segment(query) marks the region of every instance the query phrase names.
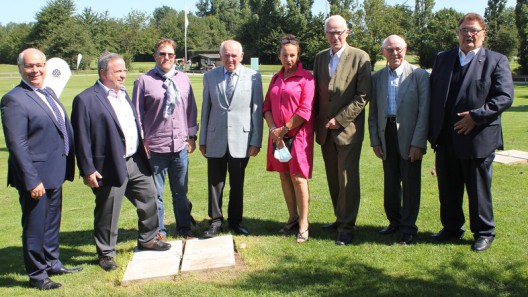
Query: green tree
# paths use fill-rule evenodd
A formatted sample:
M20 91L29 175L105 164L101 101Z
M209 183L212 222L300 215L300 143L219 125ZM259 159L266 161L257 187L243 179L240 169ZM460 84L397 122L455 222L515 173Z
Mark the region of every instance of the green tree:
M73 0L49 0L46 5L40 11L36 13L36 23L29 36L29 40L31 40L31 46L38 47L45 51L49 47L53 44L53 40L47 38L51 35L57 36L59 33L52 34L53 32L65 29L64 24L68 22L73 16L75 9L75 5Z
M506 0L488 0L488 5L485 11L484 17L486 22L486 35L487 47L493 50L496 50L496 46L500 46L503 41L499 37L498 35L502 25L504 22L504 16L503 16L506 5Z
M11 64L16 64L17 57L19 52L28 47L28 42L27 38L32 29L32 25L24 23L23 24L9 23L5 26L2 26L2 33L0 39L0 63Z
M137 55L146 54L152 54L152 47L160 36L154 26L149 26L150 18L146 13L134 10L129 13L124 19L118 22L121 29L120 35L117 38L118 45L117 52L121 54L125 59L126 64L130 67L131 63Z
M365 16L365 24L368 33L362 48L364 50L369 54L371 62L372 69L381 56L380 50L382 41L388 36L397 32L400 31L392 20L390 13L390 9L386 5L384 0L365 0L363 4Z
M519 37L517 29L515 23L515 12L514 8L510 7L505 9L502 15L502 23L499 30L495 34L495 42L492 49L509 57L515 56L517 53L519 45ZM488 41L488 45L490 44Z
M409 40L410 48L421 58L423 56L424 61L420 60L420 65L427 68L431 66L424 66L434 63L434 54L437 54L431 52L435 50L430 46L435 42L427 39L432 36L431 27L431 22L433 22L434 15L432 11L435 4L435 0L415 0L415 7L413 16L414 22L414 26L409 28ZM430 61L432 57L433 61Z
M432 68L436 56L439 52L458 47L458 41L457 36L455 33L459 20L462 18L463 14L451 8L449 9L443 9L438 11L434 14L427 31L423 37L424 41L419 51L419 63L422 68Z
M515 8L516 22L519 38L519 66L518 73L522 75L528 75L528 0L518 0Z

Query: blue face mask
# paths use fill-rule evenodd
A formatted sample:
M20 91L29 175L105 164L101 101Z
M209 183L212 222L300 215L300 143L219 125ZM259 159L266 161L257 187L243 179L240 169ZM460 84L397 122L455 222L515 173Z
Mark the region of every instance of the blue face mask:
M287 147L279 148L277 147L274 152L274 156L279 162L283 162L284 163L289 161L292 157Z

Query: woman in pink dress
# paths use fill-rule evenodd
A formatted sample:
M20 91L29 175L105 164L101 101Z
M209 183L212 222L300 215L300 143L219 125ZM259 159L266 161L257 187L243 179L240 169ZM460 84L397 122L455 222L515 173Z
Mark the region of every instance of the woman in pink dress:
M282 37L279 58L282 64L281 70L272 77L263 107L263 113L269 129L269 136L267 156L267 170L279 172L283 192L289 214L289 218L286 224L279 232L284 233L292 233L298 226L297 243L302 243L307 241L309 237L308 211L309 207L309 195L308 178L311 178L313 165L314 127L314 118L312 112L315 86L312 74L303 68L299 58L300 51L298 39L293 35L289 34ZM282 162L274 157L274 145L282 149L285 145L284 138L294 138L290 152L292 158L286 162Z

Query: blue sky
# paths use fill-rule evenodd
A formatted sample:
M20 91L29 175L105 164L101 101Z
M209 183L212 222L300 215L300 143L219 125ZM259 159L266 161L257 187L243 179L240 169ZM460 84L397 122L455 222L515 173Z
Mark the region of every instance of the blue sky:
M173 8L177 10L183 10L186 2L190 11L195 11L195 5L198 0L174 0L170 1L160 0L114 0L104 1L82 0L74 0L77 9L76 12L79 13L86 7L91 7L94 11L99 12L108 11L112 17L121 18L133 10L137 10L149 13L152 13L154 9L165 5ZM0 10L0 23L4 25L10 22L20 23L25 22L31 22L35 20L35 14L45 6L48 0L27 0L21 5L4 5ZM484 14L484 10L487 5L487 0L436 0L435 10L452 7L456 10L464 13L473 12ZM326 13L327 9L326 0L314 0L314 11ZM387 4L391 5L404 3L414 8L414 0L384 0ZM516 0L507 0L507 6L515 6Z

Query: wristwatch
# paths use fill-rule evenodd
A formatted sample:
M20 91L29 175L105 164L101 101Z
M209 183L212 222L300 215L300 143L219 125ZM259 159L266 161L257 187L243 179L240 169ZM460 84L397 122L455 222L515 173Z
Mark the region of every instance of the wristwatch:
M286 123L283 127L283 128L286 132L287 134L290 130L286 125Z

